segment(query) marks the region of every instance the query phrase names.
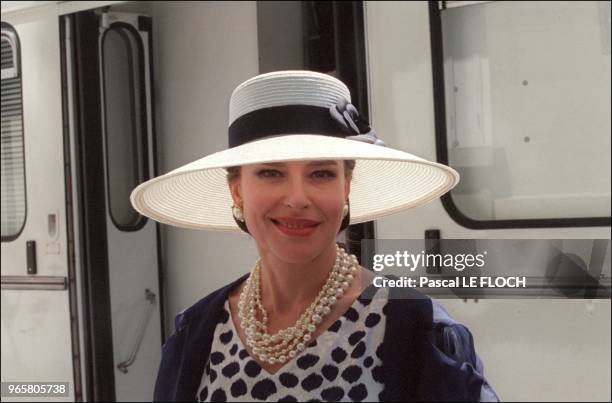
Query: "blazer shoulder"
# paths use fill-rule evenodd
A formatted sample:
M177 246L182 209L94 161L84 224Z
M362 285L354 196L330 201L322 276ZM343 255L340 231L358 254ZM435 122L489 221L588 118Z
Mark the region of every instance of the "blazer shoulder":
M212 292L195 303L182 311L175 317L175 328L177 332L186 327L190 323L197 320L208 311L213 308L217 308L224 303L229 293L237 286L248 277L249 273L247 273L236 280Z

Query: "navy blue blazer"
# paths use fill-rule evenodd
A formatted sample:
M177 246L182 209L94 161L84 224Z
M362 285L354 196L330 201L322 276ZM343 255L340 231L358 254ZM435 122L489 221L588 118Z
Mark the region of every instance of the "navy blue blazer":
M386 401L464 401L499 400L482 375L482 365L475 352L472 336L467 328L451 320L445 312L439 314L440 306L434 301L415 290L406 288L391 288L388 302L385 307L386 323L385 335L381 350L382 378L385 386L380 399ZM162 358L154 391L154 401L195 401L198 388L201 382L206 361L210 353L214 332L229 293L246 278L247 274L239 279L207 296L178 315L175 321L176 331L163 345ZM367 299L367 289L359 299Z

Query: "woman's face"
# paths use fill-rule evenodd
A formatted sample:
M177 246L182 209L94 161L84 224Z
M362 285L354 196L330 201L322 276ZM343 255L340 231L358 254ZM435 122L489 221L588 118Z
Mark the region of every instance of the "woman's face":
M250 233L257 243L260 253L272 253L276 258L289 263L302 263L314 259L333 243L343 219L343 207L348 199L350 188L350 178L345 177L343 161L295 161L297 162L256 164L241 167L239 176L230 181L230 188L235 205L242 207L245 221Z

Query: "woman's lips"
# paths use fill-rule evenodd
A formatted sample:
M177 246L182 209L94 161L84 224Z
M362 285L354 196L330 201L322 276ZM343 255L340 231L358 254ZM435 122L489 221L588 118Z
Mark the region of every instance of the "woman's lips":
M297 237L303 237L308 236L314 232L316 228L319 224L317 221L299 218L285 217L279 217L277 218L272 218L271 220L278 229L284 234L288 236Z

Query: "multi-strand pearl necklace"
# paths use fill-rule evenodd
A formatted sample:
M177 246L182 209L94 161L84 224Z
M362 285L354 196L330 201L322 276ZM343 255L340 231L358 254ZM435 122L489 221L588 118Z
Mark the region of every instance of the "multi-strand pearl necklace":
M317 296L310 306L306 309L294 325L279 331L273 335L268 334L267 329L268 317L261 301L260 286L261 261L257 262L243 288L238 305L238 312L241 326L245 333L247 345L260 360L270 364L283 363L292 358L305 349L313 334L326 315L330 313L334 305L343 295L345 291L349 288L357 270L358 264L357 257L347 254L344 249L336 245L336 256L335 263L325 283ZM261 314L261 322L257 318L258 309Z

